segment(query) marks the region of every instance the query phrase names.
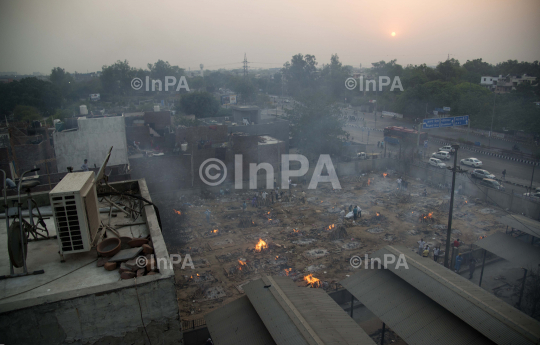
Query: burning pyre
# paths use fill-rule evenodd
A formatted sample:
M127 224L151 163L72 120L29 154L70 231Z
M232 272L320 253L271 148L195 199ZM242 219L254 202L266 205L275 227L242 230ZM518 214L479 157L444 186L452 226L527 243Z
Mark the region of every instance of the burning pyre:
M182 212L177 210L173 209L176 214L181 215L182 215Z
M256 252L260 252L264 249L267 249L268 247L267 243L261 239L258 240L260 241L256 244L255 249Z
M310 274L306 276L302 279L305 281L313 288L317 288L321 287L321 283L319 279L314 277L313 278L313 274Z
M429 222L434 223L435 221L435 219L433 217L433 213L431 212L427 214L428 215L424 214L420 215L419 220L421 223L425 223Z

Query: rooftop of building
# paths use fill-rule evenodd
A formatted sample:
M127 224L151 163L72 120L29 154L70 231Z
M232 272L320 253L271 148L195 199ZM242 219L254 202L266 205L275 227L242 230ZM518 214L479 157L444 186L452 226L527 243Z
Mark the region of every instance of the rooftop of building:
M28 242L27 262L28 272L44 270L44 274L30 275L0 280L0 312L16 310L41 304L81 297L87 295L102 293L172 277L174 273L169 265L159 265L159 273L152 275L147 275L132 279L122 280L118 270L108 271L101 267L97 267L98 255L95 247L87 252L68 254L64 254L65 262L61 262L58 239L52 238L43 240ZM149 237L154 249L156 260L163 258L169 263L168 251L162 236L158 218L152 205L147 204L141 208L141 215L136 219L127 216L125 212L112 212L112 218L105 209L109 207L102 198L98 205L101 209L100 220L105 223L109 223L122 237L141 238ZM133 193L151 202L145 179L110 183L113 188L123 193ZM45 211L44 220L51 237L57 234L54 220L51 214L49 197L48 192L32 194L41 210ZM0 248L0 275L10 275L10 263L7 244ZM0 223L0 237L7 240L6 222L4 217ZM107 237L115 237L112 231L107 230ZM15 273L22 273L22 268L15 268Z

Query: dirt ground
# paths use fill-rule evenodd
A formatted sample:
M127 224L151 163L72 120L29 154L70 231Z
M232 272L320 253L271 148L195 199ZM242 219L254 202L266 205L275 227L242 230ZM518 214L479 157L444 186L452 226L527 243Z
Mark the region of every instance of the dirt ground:
M449 191L424 185L422 181L404 179L408 184L407 190L398 190L396 179L400 176L388 170L386 178L381 171L359 176L340 178L342 190L332 190L329 183L321 184L314 191L300 185L292 188L290 201L285 190L281 201L272 203L269 196L266 205L252 206L251 202L256 190L221 195L205 194L174 200L175 208L161 211L164 224L174 224L173 233L166 234L166 239L173 238L175 245L168 245L170 253L190 254L195 266L195 270L175 264L178 301L182 320L200 319L205 314L243 295L242 285L265 275L289 276L300 286L308 286L305 277L320 279L311 285L334 291L337 282L356 272L349 261L355 254L362 258L389 244L405 246L417 251L417 241L422 237L432 248L439 244L444 251L449 205ZM465 246L490 233L505 230L496 220L504 212L482 202L456 195L451 240L460 239ZM348 213L349 205L358 205L362 209L361 218L355 220L343 217ZM255 248L261 239L267 244L259 252ZM241 211L243 200L248 205L246 212ZM205 210L210 210L210 222L206 220ZM302 202L302 192L306 192L305 203ZM427 188L427 196L420 195Z

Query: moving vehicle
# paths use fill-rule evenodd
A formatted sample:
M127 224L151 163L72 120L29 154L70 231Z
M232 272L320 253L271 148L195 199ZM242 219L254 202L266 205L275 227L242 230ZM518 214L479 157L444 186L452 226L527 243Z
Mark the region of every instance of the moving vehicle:
M480 169L474 169L471 173L472 177L483 179L486 178L490 179L494 179L495 177L496 176L490 173L486 170Z
M448 152L442 151L438 151L440 152L433 153L432 156L433 158L437 158L445 160L449 160L450 158L450 154Z
M400 142L398 138L394 137L385 137L384 140L384 142L392 145L396 145L400 144Z
M447 146L444 146L440 148L439 147L439 151L444 151L449 152L452 156L455 152L455 149L450 145L445 145Z
M482 185L499 190L503 190L505 189L504 186L497 181L492 179L485 178L481 181L481 185Z
M482 162L480 160L471 157L471 158L462 159L460 160L460 164L470 166L476 167L480 167L482 166Z
M442 168L446 168L446 164L441 161L440 159L434 158L430 158L429 160L429 164L436 167Z
M383 133L385 137L393 137L401 139L402 141L406 141L416 143L418 139L418 132L415 130L403 127L395 126L384 127ZM427 132L420 132L420 142L422 143L429 138Z
M524 193L522 194L526 197L529 197L535 199L540 199L540 192L536 192L532 193Z
M377 153L371 153L371 154L363 152L359 152L358 154L357 152L357 158L360 159L364 160L365 159L375 159L379 157L379 154Z

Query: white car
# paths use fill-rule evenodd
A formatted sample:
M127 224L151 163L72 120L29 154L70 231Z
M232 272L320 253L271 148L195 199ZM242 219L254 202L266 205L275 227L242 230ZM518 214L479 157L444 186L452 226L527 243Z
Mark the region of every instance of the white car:
M444 151L440 151L432 154L432 157L435 158L446 160L450 160L450 155L449 153Z
M439 147L439 151L443 151L448 152L451 154L454 154L455 150L455 149L451 147L453 146L448 145L444 146L440 148Z
M476 167L480 167L482 166L482 162L479 160L475 158L468 158L460 160L460 164Z
M540 192L536 192L532 193L526 193L522 194L526 197L529 197L535 199L540 199Z
M446 168L446 164L441 161L440 159L434 158L430 158L429 160L429 164L436 167L442 168Z

